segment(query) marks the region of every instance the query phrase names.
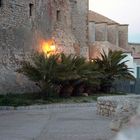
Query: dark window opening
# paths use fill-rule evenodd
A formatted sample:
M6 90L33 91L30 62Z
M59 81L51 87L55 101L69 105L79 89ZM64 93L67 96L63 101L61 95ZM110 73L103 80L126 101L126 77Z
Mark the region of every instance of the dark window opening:
M2 7L2 0L0 0L0 7Z
M137 67L137 78L139 78L140 80L140 67Z
M33 6L34 6L31 2L29 5L29 15L32 16L33 14Z
M57 21L60 21L61 19L61 14L60 10L57 10Z

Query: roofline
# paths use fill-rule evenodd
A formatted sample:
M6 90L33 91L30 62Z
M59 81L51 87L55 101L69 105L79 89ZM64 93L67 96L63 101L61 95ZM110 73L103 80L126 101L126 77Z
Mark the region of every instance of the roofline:
M110 18L101 14L97 12L92 10L88 10L89 12L87 13L94 13L99 15L109 20L111 20L109 21L113 23L117 23L117 22ZM109 23L108 21L107 23ZM89 19L89 21L90 21L90 20ZM119 23L118 22L118 24L119 24Z
M132 43L128 42L129 45L140 45L140 43L136 43L130 42Z
M120 24L120 26L129 26L129 24Z

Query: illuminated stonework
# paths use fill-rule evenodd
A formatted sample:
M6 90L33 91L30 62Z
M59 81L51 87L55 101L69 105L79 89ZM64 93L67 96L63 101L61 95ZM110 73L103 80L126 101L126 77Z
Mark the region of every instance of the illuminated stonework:
M43 40L43 38L40 42L39 47L37 48L39 52L41 52L42 54L42 52L46 55L48 56L52 54L55 54L57 50L56 51L56 46L54 40L49 39L51 40Z

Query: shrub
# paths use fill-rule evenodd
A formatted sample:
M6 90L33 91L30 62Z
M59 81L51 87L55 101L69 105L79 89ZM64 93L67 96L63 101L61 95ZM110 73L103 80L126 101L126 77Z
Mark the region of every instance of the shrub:
M98 69L98 72L99 70L101 74L102 73L101 81L100 86L102 91L105 92L110 92L110 90L114 81L118 79L128 79L133 80L135 79L133 75L132 74L131 68L128 68L126 64L127 61L124 61L122 60L128 56L123 53L124 52L118 51L109 51L109 53L107 54L104 52L105 53L101 54L101 58L94 59L94 63L97 65Z
M73 55L68 55L67 57L64 53L52 55L48 57L42 53L38 53L36 52L31 59L31 61L23 61L21 64L21 68L18 69L17 72L21 73L27 76L31 81L35 82L37 86L41 89L42 97L46 97L50 96L50 91L55 92L55 91L59 92L59 95L67 97L72 95L75 88L80 88L81 86L85 86L83 88L88 85L94 85L99 83L98 76L99 78L99 72L97 72L95 68L93 63L89 62L87 62L85 58Z

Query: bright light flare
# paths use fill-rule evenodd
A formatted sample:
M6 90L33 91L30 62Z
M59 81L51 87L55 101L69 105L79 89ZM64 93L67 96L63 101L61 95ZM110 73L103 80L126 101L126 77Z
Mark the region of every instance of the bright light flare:
M54 40L50 40L52 39L45 41L47 40L41 40L40 42L40 46L38 50L39 52L43 52L45 55L49 56L56 53L56 48Z
M55 51L56 50L56 46L55 45L51 45L50 48L51 50Z

